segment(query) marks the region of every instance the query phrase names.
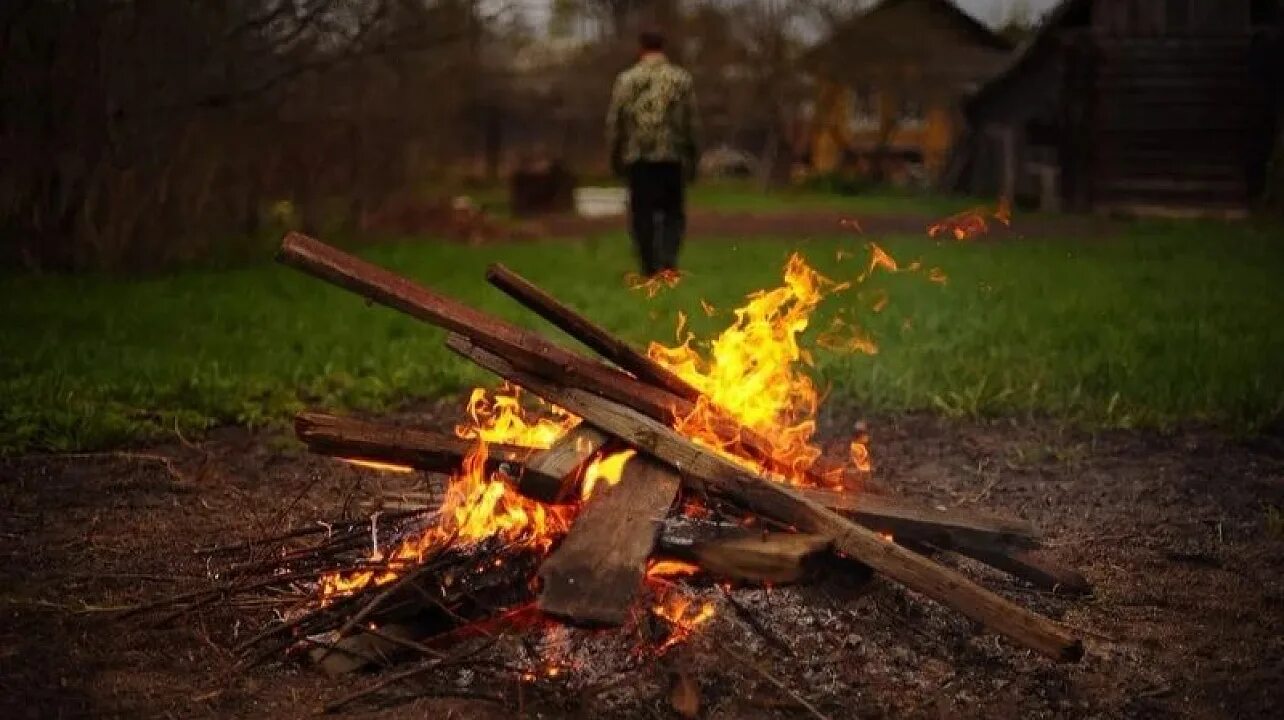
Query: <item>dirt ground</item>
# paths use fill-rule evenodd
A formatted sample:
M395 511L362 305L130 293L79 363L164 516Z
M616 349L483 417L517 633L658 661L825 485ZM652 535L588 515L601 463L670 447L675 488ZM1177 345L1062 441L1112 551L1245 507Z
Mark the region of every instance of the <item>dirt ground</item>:
M893 235L922 235L929 226L942 221L943 217L914 214L866 215L816 209L764 212L736 212L695 209L689 213L688 231L691 236L710 238L747 236L805 238L856 232L870 236ZM1027 238L1105 237L1117 233L1128 225L1122 220L1094 216L1048 215L1022 215L1010 227L986 217L988 230L983 236L990 241ZM522 223L523 235L531 237L579 237L626 231L626 220L620 217L592 218L565 215L540 218Z
M962 617L885 580L732 591L738 602L787 647L773 646L721 602L717 616L684 646L657 661L628 654L629 639L602 632L588 635L577 672L528 686L476 687L466 675L440 679L430 696L368 711L360 717L675 717L669 689L676 667L697 685L703 718L815 716L800 701L826 717L1277 717L1284 696L1284 530L1277 509L1284 508L1284 432L1239 440L1208 431L1083 433L1044 420L958 421L915 415L871 418L876 473L904 494L946 506L997 508L1029 518L1044 531L1053 556L1080 569L1097 587L1091 598L1066 598L1026 588L993 571L961 565L986 585L1073 628L1085 641L1088 655L1076 665L1057 665L981 633ZM374 473L304 454L276 435L227 429L205 439L128 452L0 459L0 613L0 716L7 718L126 717L130 718L303 717L371 677L328 679L306 664L284 661L233 674L229 644L253 630L247 617L214 606L156 627L155 616L118 621L114 609L200 587L205 569L194 548L259 536L339 515L382 482ZM823 419L829 428L851 427L852 413L833 413ZM440 408L405 415L407 421L442 415Z

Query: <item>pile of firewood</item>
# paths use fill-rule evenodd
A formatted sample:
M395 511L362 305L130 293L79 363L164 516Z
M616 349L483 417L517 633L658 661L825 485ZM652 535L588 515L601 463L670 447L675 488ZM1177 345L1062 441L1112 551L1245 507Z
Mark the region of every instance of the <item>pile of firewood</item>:
M551 506L579 501L583 467L606 448L635 448L616 485L596 490L574 515L574 524L550 554L494 546L463 550L446 544L412 568L399 568L398 579L289 616L240 644L248 665L306 641L322 659L346 655L354 668L371 662L370 653L414 652L444 664L442 628L459 630L532 600L541 617L578 625L617 626L626 623L642 592L648 564L661 557L697 565L708 577L735 582L796 582L821 573L874 571L955 610L1014 643L1056 660L1076 661L1083 644L1060 625L1011 602L932 559L939 551L963 555L1050 591L1077 593L1090 589L1079 574L1041 557L1035 530L1025 522L993 515L924 506L896 498L864 475L822 457L804 472L814 487L796 487L781 483L708 449L673 429L701 397L688 383L508 269L494 265L486 275L490 282L611 362L586 359L543 338L308 237L290 233L282 244L278 259L309 274L449 331L448 347L467 359L583 420L548 450L488 444L485 469L521 495ZM323 541L234 564L223 573L222 597L252 589L315 580L321 573L369 567L370 542L392 543L434 522L432 497L403 493L383 504L377 536L367 522L327 527ZM437 433L316 413L299 414L296 435L315 453L447 474L459 467L475 443ZM738 442L733 453L767 469L785 471L766 440L724 413L716 418ZM680 497L695 497L707 506L733 509L721 518L754 518L754 528L714 518L689 518L676 511ZM209 599L209 594L184 597L179 610ZM244 552L248 546L212 550L224 554Z

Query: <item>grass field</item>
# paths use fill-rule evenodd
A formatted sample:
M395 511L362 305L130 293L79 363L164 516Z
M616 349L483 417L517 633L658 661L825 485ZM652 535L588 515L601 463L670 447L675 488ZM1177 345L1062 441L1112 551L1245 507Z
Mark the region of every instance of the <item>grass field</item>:
M1182 226L1138 225L1130 235L1115 240L940 244L921 238L878 239L902 263L916 258L945 271L947 284L928 282L922 274L876 275L861 290L829 299L815 328L834 312L855 313L882 347L876 356L817 353L816 372L837 400L873 410L931 409L948 414L1048 413L1071 421L1109 426L1158 425L1193 419L1248 430L1278 418L1284 408L1283 245L1266 230L1197 224ZM257 266L136 280L99 277L0 276L0 452L102 448L226 422L257 425L281 421L302 405L374 409L461 390L485 379L443 348L441 333L265 260ZM672 339L676 310L686 309L699 336L706 337L726 321L725 311L751 290L778 285L783 262L795 246L827 275L846 280L857 275L866 237L843 236L798 243L769 238L689 243L683 259L690 275L676 288L649 301L621 283L633 260L624 237L479 248L416 242L370 248L362 254L450 294L535 328L541 324L481 280L485 264L499 259L631 340ZM723 311L711 319L698 310L701 298ZM883 290L890 300L880 314L869 310ZM839 249L858 254L856 259L836 260Z

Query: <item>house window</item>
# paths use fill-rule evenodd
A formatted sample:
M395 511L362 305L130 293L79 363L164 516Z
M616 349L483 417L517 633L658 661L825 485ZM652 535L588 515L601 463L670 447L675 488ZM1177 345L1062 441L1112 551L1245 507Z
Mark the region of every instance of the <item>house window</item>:
M867 86L857 86L852 88L851 95L851 119L850 126L853 131L862 131L875 130L880 126L879 99L877 91Z

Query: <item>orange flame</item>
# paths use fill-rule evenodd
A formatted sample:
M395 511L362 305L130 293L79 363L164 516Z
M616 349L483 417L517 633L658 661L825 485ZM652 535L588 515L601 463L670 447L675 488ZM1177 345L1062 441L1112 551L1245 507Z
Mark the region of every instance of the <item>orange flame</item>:
M577 423L578 419L559 408L547 407L543 413L534 416L524 408L516 391L509 388L492 395L480 389L474 391L468 403L468 413L474 422L455 428L460 437L475 438L477 442L449 483L438 523L402 541L387 556L377 552L370 557L372 569L324 575L319 584L319 594L323 604L372 586L381 586L392 582L431 553L449 543L465 547L496 536L515 546L545 551L566 531L570 520L569 511L530 500L517 493L499 478L490 476L485 470L486 442L501 442L546 448Z
M948 233L960 241L988 233L989 227L985 219L986 215L1006 226L1011 226L1011 210L1010 201L1006 198L1001 198L995 210L991 212L984 207L970 209L956 214L928 226L927 234L934 239L938 234Z
M689 576L697 574L702 570L699 566L685 561L669 559L651 561L646 572L647 581L683 576Z
M634 273L628 273L625 277L625 282L631 290L641 290L645 292L648 298L653 298L666 289L671 289L677 286L682 278L682 272L671 269L664 269L649 277Z
M746 305L734 311L734 321L711 343L707 357L694 348L689 336L675 348L652 343L648 349L648 356L695 387L702 395L691 413L675 422L675 429L701 444L745 463L731 452L739 438L727 435L726 424L717 422L720 410L730 414L743 426L758 433L772 444L771 454L778 464L792 469L786 480L801 483L804 471L822 454L813 441L820 395L811 378L799 369L799 363L811 364L810 354L800 344L800 338L822 298L850 287L824 277L809 266L799 254L793 254L786 263L783 286L749 294ZM849 341L830 345L867 349L866 344Z
M712 602L697 603L695 599L677 590L673 589L665 593L652 608L653 613L668 622L670 629L669 635L656 650L657 654L662 654L670 648L685 641L702 625L715 616L717 610Z

